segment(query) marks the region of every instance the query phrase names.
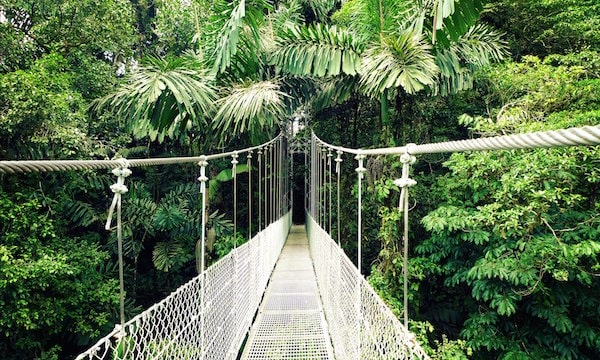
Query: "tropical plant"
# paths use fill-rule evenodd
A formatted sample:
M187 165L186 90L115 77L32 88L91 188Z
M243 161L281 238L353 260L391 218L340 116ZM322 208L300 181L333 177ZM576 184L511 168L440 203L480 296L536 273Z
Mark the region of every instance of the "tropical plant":
M472 26L482 8L480 1L427 1L421 2L353 0L346 3L333 17L334 21L345 29L341 30L333 26L312 25L304 29L298 28L282 32L278 41L279 48L274 54L274 61L284 72L320 77L344 74L349 75L360 74L359 90L368 96L381 99L381 121L385 138L390 140L389 90L396 90L396 102L407 94L413 94L420 90L428 89L434 94L439 92L446 94L470 88L473 82L472 75L475 69L501 59L505 56L504 46L497 33L482 25ZM318 99L333 97L325 94ZM354 91L349 88L346 93Z
M82 129L86 124L85 107L81 94L73 88L73 75L67 71L68 61L61 55L54 53L35 61L30 69L17 71L0 75L0 157L8 159L71 158L80 156L87 153L91 146L91 142Z
M117 91L98 100L95 106L97 110L112 109L118 117L126 121L131 132L138 138L149 136L152 141L157 139L161 142L167 137L183 140L188 133L204 133L211 127L207 120L212 111L216 95L212 79L196 57L189 54L183 57L169 58L147 57L140 67L131 72L126 83Z
M36 59L51 53L58 53L65 57L74 52L82 52L92 55L96 55L105 53L115 56L128 56L131 52L131 46L134 39L134 22L132 5L130 1L124 0L63 0L59 1L51 0L36 1L20 0L1 0L2 17L6 21L1 21L3 30L0 34L0 42L9 42L14 47L10 49L2 48L0 55L9 50L8 58L0 57L2 64L12 70L16 69L21 60L15 58L13 51L28 58Z
M598 187L598 149L594 147L454 154L446 164L451 173L441 178L435 190L445 201L421 220L431 235L415 249L419 256L411 260L411 270L422 276L418 286L427 288L427 309L424 314L435 326L454 329L474 351L474 357L591 359L599 356L598 292L600 288L598 281L600 246L598 242L598 205L596 200ZM598 80L592 64L588 70L581 67L591 54L583 53L564 56L552 56L543 61L533 57L525 57L523 62L497 66L488 74L487 101L494 106L488 114L461 117L461 121L475 132L490 135L598 124Z
M595 1L550 0L546 1L524 0L526 1L494 1L489 3L482 15L484 21L505 33L513 58L518 61L522 56L529 55L544 57L554 54L564 55L578 52L584 49L597 50L600 46L600 32L598 25L600 18L600 4Z
M114 273L104 271L105 262L109 261L109 254L91 239L69 237L62 233L60 224L48 217L48 213L37 200L24 198L22 194L12 198L0 192L0 302L1 306L0 327L0 355L6 359L32 358L52 354L60 354L63 349L85 343L111 327L114 320L110 315L112 309L117 307L118 297L117 282L114 278Z

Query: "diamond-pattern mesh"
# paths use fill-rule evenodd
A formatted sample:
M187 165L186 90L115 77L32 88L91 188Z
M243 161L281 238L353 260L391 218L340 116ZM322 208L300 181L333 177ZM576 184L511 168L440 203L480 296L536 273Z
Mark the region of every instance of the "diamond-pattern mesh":
M249 242L237 248L205 271L204 312L204 329L201 314L201 277L197 277L182 286L166 298L126 323L123 331L116 329L76 359L236 359L270 278L270 295L266 296L251 334L251 344L244 352L243 359L332 359L334 354L337 359L428 359L412 333L408 332L361 275L350 260L323 229L310 216L308 220L310 248L314 271L306 247L292 238L285 249L281 251L290 223L290 213L258 234ZM315 285L315 275L320 297ZM280 260L275 267L278 256Z
M328 233L317 224L311 216L307 214L307 219L310 248L320 293L336 359L430 359L417 342L414 335L408 331L379 297L350 260L333 240Z
M215 359L236 359L239 351L249 329L271 274L285 241L291 222L291 214L289 213L267 227L248 242L236 248L205 271L204 308L204 322L201 316L201 277L198 276L183 285L166 298L135 317L126 323L123 330L116 329L85 352L79 355L77 359ZM313 345L301 342L294 345L303 348L307 348Z
M249 336L247 344L242 355L242 360L267 359L292 359L296 360L307 359L333 359L333 354L316 282L315 274L309 254L308 243L305 230L300 226L294 226L287 241L272 275L257 317Z

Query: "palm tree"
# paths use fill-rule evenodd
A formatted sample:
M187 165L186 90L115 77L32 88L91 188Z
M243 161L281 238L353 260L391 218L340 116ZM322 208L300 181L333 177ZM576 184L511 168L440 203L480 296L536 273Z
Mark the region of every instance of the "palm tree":
M474 70L505 57L506 51L503 42L498 34L484 25L473 25L482 9L481 1L430 0L416 1L372 0L350 0L332 17L341 27L317 24L306 27L297 27L281 33L277 41L278 49L274 54L275 62L284 72L312 77L323 77L336 82L335 76L359 76L359 81L352 83L358 88L346 88L347 91L358 91L370 97L380 99L382 131L385 137L392 140L390 136L385 136L390 126L388 104L389 90L400 89L409 95L425 89L434 94L449 94L472 87ZM321 95L318 99L331 98L331 95ZM327 85L329 91L338 91Z
M344 93L330 85L326 87L328 94L316 97L322 103L324 99L339 100L347 97L349 92L357 90L370 97L380 99L382 134L383 138L391 142L386 145L395 145L391 132L388 104L388 92L397 90L397 97L402 92L410 95L426 89L432 94L447 94L463 90L472 86L474 70L495 61L501 60L506 54L504 43L496 32L482 25L474 25L482 8L480 0L422 0L418 1L376 0L349 0L333 17L342 28L318 24L302 28L297 27L282 33L277 43L279 47L274 55L276 64L285 72L312 77L329 78L333 83L350 85L343 88ZM408 304L407 271L404 271L404 322L408 327ZM408 245L405 241L402 266L407 269ZM351 77L351 81L341 82L339 77Z
M206 71L196 57L188 54L182 57L162 58L151 56L147 57L143 60L142 65L130 73L125 83L116 91L96 101L94 105L97 110L111 109L119 118L124 119L129 130L138 138L149 136L151 140L163 141L165 137L182 139L192 131L197 131L207 127L209 115L213 113L214 102L217 98L212 76Z
M292 98L284 91L290 80L276 75L267 58L272 46L275 33L281 29L302 20L300 3L282 4L275 9L267 0L241 0L232 2L221 0L214 2L210 10L198 10L199 5L194 2L189 3L196 33L193 40L196 48L180 56L149 56L144 59L141 66L128 74L126 83L113 93L97 101L95 107L98 111L110 109L119 117L126 120L126 124L137 138L149 136L151 140L163 141L167 137L185 140L193 133L197 136L211 134L220 144L243 133L249 133L253 139L265 134L270 134L291 106Z

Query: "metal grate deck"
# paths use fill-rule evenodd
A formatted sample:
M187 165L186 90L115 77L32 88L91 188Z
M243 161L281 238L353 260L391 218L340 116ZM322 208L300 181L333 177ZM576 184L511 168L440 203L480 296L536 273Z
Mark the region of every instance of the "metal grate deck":
M250 332L248 341L241 358L251 360L258 359L287 360L306 359L333 359L333 352L318 290L315 276L309 252L305 229L301 226L293 226L274 271L260 307L259 312Z

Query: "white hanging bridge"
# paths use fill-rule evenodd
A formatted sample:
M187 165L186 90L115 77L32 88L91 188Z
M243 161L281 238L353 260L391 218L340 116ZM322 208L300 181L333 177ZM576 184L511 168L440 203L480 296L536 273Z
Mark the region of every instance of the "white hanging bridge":
M232 152L197 157L119 160L59 161L0 161L0 173L18 173L113 168L117 181L110 189L115 193L106 228L111 229L111 219L116 211L121 291L121 324L76 359L384 359L429 359L408 328L408 312L404 311L404 322L400 321L377 295L361 274L361 235L362 179L366 170L363 165L365 157L375 155L398 155L403 165L401 177L394 182L401 190L399 206L404 218L403 227L404 261L408 255L408 189L414 184L409 171L415 155L429 153L529 148L600 144L600 126L421 145L412 144L396 148L358 150L329 145L314 136L299 146L283 134L263 145ZM234 208L247 205L250 222L257 231L250 239L206 269L204 262L206 217L202 221L202 240L199 275L147 310L126 322L123 309L124 290L122 260L121 197L128 191L124 181L134 167L189 163L200 165L202 205L206 209L206 168L212 160L230 157L234 174L241 155L245 155L250 169L258 172L256 184L248 181L248 194L257 194L237 203L237 179L234 175ZM357 268L340 247L340 232L336 230L337 242L332 237L332 229L340 229L340 219L336 215L337 227L332 226L333 205L339 206L340 164L349 153L357 161L358 201ZM293 152L302 152L309 169L305 191L306 226L291 226L292 195L289 181L293 166ZM234 213L234 232L237 225L237 209ZM404 272L404 287L406 292L408 275ZM403 308L408 309L407 296ZM333 188L337 193L334 201Z

